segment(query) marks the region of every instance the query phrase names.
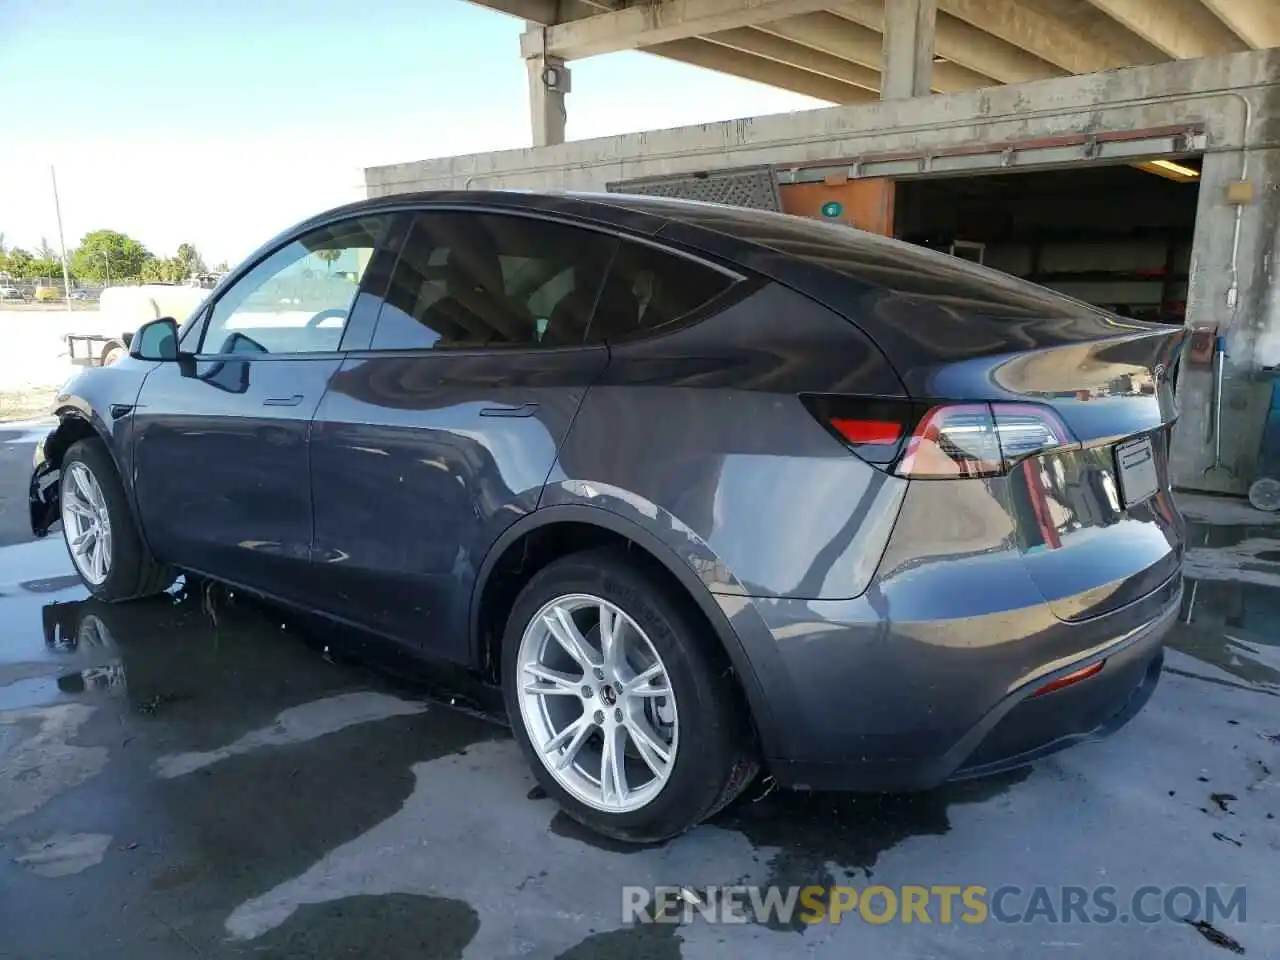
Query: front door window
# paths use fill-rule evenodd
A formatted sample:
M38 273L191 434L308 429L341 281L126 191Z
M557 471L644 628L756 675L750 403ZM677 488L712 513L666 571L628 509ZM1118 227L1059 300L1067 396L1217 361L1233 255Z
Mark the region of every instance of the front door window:
M331 225L305 235L272 253L221 295L213 307L199 353L206 355L295 354L338 351L357 290L386 224L386 217L367 217Z

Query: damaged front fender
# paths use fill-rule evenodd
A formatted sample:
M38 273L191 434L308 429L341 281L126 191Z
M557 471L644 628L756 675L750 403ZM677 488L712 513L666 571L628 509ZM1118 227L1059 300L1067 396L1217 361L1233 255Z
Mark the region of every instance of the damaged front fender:
M60 517L60 472L61 458L57 440L58 430L53 430L37 444L29 490L30 521L32 533L38 538L44 538Z

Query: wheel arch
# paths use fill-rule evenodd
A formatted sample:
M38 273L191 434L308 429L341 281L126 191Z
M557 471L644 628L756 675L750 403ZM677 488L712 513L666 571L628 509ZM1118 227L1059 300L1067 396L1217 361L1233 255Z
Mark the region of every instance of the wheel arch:
M99 427L94 423L92 418L76 407L63 408L58 411L59 423L44 440L43 456L55 469L59 469L67 451L75 443L85 439L98 439L107 444L107 438Z
M36 450L36 464L31 476L31 488L28 493L29 510L31 514L31 533L43 537L58 520L60 509L58 483L44 484L45 478L63 469L63 461L72 445L80 440L105 439L100 430L77 406L58 408L58 425L47 433Z
M36 536L43 538L58 519L60 506L57 481L42 490L42 481L47 477L60 471L67 452L71 446L82 440L95 439L102 441L118 473L121 469L118 457L108 434L88 404L74 399L59 406L56 411L59 423L40 442L30 483L29 498L31 529Z
M772 711L750 656L722 608L693 569L653 533L625 517L598 507L569 504L542 507L513 523L492 546L480 567L472 593L469 615L470 656L472 664L491 680L499 680L502 632L516 595L537 570L561 555L615 543L637 552L638 558L681 589L682 595L709 627L733 669L734 680L749 711L754 728L766 750L772 729ZM543 543L568 540L569 549L545 551ZM509 578L502 575L514 569L520 572ZM533 563L524 564L532 551Z

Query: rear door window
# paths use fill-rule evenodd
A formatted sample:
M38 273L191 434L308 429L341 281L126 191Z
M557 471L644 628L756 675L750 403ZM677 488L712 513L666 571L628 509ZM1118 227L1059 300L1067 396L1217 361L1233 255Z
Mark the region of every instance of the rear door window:
M584 341L616 239L568 225L531 218L486 213L428 212L416 215L397 262L380 314L372 343L374 350L496 348L581 345Z

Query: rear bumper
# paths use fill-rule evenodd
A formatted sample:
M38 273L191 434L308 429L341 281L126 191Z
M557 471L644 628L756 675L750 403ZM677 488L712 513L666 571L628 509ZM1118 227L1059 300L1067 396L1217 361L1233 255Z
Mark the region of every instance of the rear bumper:
M872 634L863 623L813 622L810 617L823 603L798 601L808 607L808 623L796 623L786 601L756 608L770 624L781 668L772 684L785 706L773 712L788 731L771 731L765 742L787 744L766 762L779 783L797 788L884 791L928 789L950 780L983 776L1020 766L1066 747L1113 733L1141 710L1156 688L1163 659L1163 639L1180 609L1181 572L1152 594L1110 614L1072 625L1056 622L1022 638L984 639L971 623L934 624L936 630L950 629L951 635L895 636L895 626L885 624ZM1053 647L1073 652L1029 670L1015 650L1024 646L1044 652ZM1101 661L1101 671L1079 682L1040 696L1033 695L1048 683ZM1002 690L979 679L1008 677L1013 670L1018 679Z
M987 734L950 779L966 779L990 775L1025 765L1078 743L1101 739L1120 729L1141 711L1154 693L1162 670L1164 655L1162 643L1156 641L1108 658L1102 673L1073 687L1051 693L1041 698L1029 698L1016 704Z

